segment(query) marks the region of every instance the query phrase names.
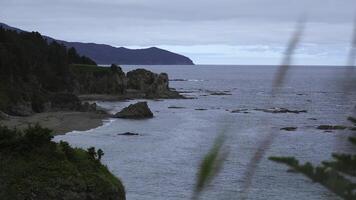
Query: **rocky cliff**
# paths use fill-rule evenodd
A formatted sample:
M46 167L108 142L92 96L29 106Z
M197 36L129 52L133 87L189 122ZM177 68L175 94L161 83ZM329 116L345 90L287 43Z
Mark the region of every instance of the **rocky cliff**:
M75 82L75 93L79 95L84 94L99 94L120 95L129 98L182 98L182 96L177 92L170 88L169 87L169 82L168 75L165 73L157 74L144 69L138 69L128 72L126 76L119 66L113 64L111 67L104 67L81 65L73 65L72 70Z

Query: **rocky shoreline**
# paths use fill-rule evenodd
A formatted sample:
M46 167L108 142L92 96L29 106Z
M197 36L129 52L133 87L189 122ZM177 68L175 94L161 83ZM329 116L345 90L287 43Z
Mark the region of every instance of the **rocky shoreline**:
M75 77L75 92L71 93L53 93L46 101L36 102L23 102L11 106L10 112L1 112L0 123L1 126L7 126L11 128L24 129L31 125L38 123L42 126L54 130L54 135L63 134L74 130L81 131L88 130L103 125L103 120L113 117L102 110L98 109L95 103L88 103L88 101L123 101L131 99L180 99L185 98L173 89L169 88L169 81L167 73L156 74L150 71L143 69L136 69L125 74L119 66L113 65L109 68L88 66L72 66ZM38 110L33 109L33 105L42 109Z

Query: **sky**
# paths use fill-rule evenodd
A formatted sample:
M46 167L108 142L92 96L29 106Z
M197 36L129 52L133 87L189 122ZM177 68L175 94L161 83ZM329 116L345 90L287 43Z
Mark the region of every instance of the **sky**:
M294 57L293 64L314 65L345 65L351 44L354 23L356 19L356 0L0 0L0 22L29 31L36 31L54 38L68 41L100 43L131 48L143 48L155 46L188 56L197 64L275 65L280 63L287 45L295 30L297 21L302 17L306 17L305 29Z

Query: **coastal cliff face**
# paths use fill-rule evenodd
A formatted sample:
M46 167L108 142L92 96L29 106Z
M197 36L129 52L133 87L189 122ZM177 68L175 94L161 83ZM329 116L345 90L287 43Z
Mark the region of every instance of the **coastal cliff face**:
M168 75L165 73L157 74L144 69L138 69L128 72L126 76L120 67L114 64L110 67L102 67L82 65L73 65L72 70L74 78L75 86L74 92L79 95L82 94L100 94L119 95L130 98L182 98L182 96L177 92L169 88L169 82Z
M74 93L79 94L125 94L126 90L126 82L127 82L125 74L120 67L117 66L112 68L106 68L94 66L75 65L71 67L74 79Z
M140 93L143 93L145 98L181 98L182 96L177 92L169 88L169 81L168 74L164 73L158 74L156 74L150 71L143 69L137 69L127 73L127 77L128 81L127 85L127 89L130 90L136 91Z
M93 107L82 104L76 95L87 94L99 94L120 95L124 98L178 98L182 97L176 92L172 91L168 88L168 76L165 74L158 75L142 69L129 72L127 77L119 66L113 65L110 67L98 67L95 62L89 58L84 56L80 56L74 48L68 48L54 41L50 43L38 33L20 32L8 30L0 27L0 110L8 114L18 116L28 116L34 113L62 110L69 110L84 111Z

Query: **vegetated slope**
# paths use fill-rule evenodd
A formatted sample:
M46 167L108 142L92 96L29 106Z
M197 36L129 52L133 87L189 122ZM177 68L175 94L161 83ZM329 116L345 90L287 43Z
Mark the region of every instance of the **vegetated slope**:
M70 93L74 91L75 87L73 76L70 70L70 64L85 64L96 65L96 63L89 58L78 54L74 48L67 49L64 45L60 44L55 41L49 43L38 32L20 32L13 30L8 30L0 27L0 109L10 114L15 114L24 110L33 110L37 112L43 111L50 101L53 93Z
M101 164L100 159L103 154L101 150L96 151L92 148L85 150L71 147L65 142L56 143L51 141L52 138L50 130L37 126L29 128L23 132L8 129L4 127L0 127L0 157L1 161L0 170L0 199L9 200L13 200L34 199L38 200L57 199L72 199L111 200L125 200L125 192L124 187L119 179L112 175L105 166Z

